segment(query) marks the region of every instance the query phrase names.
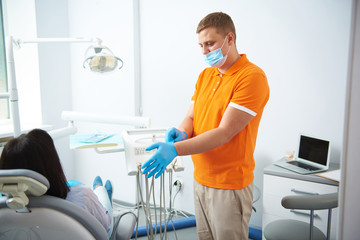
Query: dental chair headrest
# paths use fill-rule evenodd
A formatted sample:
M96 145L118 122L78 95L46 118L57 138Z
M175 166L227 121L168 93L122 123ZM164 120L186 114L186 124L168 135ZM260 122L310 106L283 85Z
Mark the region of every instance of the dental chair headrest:
M14 169L9 170L0 170L0 193L5 193L9 195L6 201L7 207L14 209L20 209L25 208L29 201L27 195L38 196L45 194L48 189L50 184L46 178L42 175L34 171L26 169Z

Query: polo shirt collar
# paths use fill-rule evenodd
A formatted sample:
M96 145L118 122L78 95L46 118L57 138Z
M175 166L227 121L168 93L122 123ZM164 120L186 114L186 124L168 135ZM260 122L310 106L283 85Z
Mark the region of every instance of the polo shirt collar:
M242 68L248 61L246 54L240 54L241 57L224 73L219 72L218 68L216 66L215 70L214 75L218 76L219 75L225 75L230 76L234 74Z

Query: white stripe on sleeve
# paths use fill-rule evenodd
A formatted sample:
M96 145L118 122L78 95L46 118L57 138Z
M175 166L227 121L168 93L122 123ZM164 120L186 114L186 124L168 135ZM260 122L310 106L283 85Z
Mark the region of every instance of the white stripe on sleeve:
M243 111L250 114L251 115L255 117L257 114L257 113L245 107L232 102L230 102L229 105L230 106L242 111Z

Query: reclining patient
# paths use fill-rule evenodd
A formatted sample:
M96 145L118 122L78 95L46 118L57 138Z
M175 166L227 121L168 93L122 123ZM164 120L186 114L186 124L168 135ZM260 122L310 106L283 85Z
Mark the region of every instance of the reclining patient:
M35 171L43 175L48 179L50 186L46 194L65 199L72 202L89 211L104 227L108 233L109 238L111 236L113 228L112 201L112 186L109 180L107 180L104 188L101 178L97 176L94 181L92 190L81 183L69 186L64 173L52 138L47 132L39 129L35 129L27 133L11 140L5 145L0 158L0 169L27 169Z

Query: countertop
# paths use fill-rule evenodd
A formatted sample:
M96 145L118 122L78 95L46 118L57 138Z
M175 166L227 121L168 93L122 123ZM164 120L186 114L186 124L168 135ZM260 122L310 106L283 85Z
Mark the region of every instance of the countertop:
M286 177L296 179L313 182L317 183L321 183L331 185L338 186L339 182L329 179L318 176L314 174L309 174L303 175L286 169L273 164L268 166L264 169L264 174L274 175L275 176ZM339 164L333 164L331 162L328 171L339 169Z

